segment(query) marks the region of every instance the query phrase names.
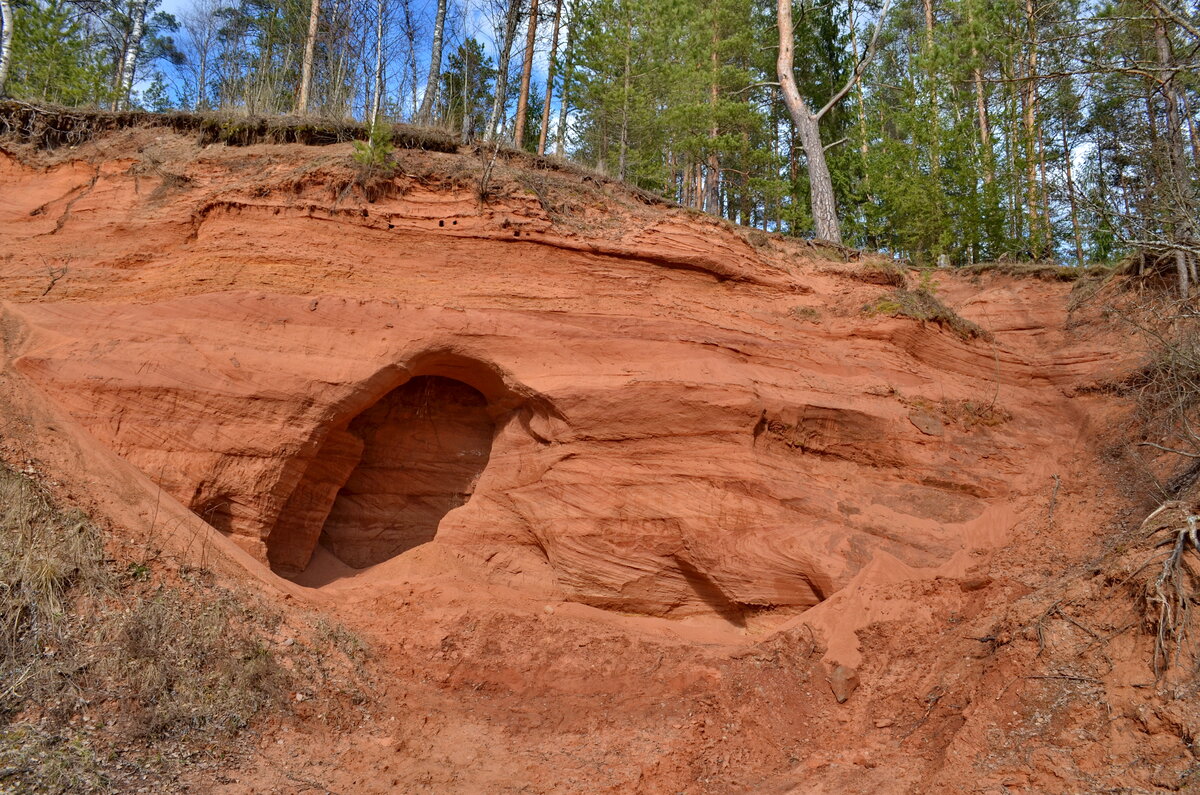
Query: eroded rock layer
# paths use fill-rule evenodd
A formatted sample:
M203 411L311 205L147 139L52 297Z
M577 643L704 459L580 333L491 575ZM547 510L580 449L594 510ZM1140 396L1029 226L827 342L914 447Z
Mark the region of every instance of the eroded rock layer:
M1111 363L1104 353L1066 331L1066 286L1004 282L979 287L941 275L941 296L994 336L968 340L937 326L862 312L887 289L860 278L863 264L826 261L783 241L754 247L733 230L680 210L641 219L635 202L607 208L618 223L565 227L526 191L512 187L485 205L469 190L409 188L372 204L351 193L331 202L321 177L266 148L174 154L177 178L146 172L135 160L30 167L0 153L0 264L9 346L19 369L97 437L261 560L290 576L302 571L319 545L354 567L371 566L432 539L494 581L605 607L648 613L709 611L733 617L762 606L813 606L871 563L903 572L950 565L999 543L1084 435L1087 410L1070 395ZM71 258L49 289L44 265Z

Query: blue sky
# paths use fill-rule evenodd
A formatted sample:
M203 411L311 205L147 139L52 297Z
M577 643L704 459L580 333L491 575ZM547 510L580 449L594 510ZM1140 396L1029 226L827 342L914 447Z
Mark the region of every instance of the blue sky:
M498 56L498 43L494 39L494 31L487 12L490 0L449 0L446 23L447 43L443 50L443 68L457 42L468 36L474 36L494 59ZM428 72L429 49L438 0L410 0L412 10L420 29L418 44L418 74L423 78ZM555 0L541 0L540 16L543 20L539 34L538 47L535 51L534 82L544 89L549 60L550 14L552 14ZM190 7L194 0L162 0L161 9L176 16ZM518 32L513 51L514 58L524 49L525 32L523 27ZM394 77L401 67L401 63L393 62L389 71ZM396 0L384 0L393 4L391 18L396 19ZM565 38L565 26L560 35L560 47ZM519 72L509 79L519 79ZM323 5L331 0L322 0ZM424 90L423 84L417 93ZM513 65L519 70L519 63Z

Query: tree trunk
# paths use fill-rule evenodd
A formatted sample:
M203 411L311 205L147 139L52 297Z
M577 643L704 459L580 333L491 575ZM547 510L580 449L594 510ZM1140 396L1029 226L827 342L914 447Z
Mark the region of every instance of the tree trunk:
M1194 118L1192 113L1185 93L1180 93L1179 98L1180 99L1184 118L1186 119L1189 132L1189 138L1191 143L1193 168L1200 169L1200 135L1197 130Z
M1184 142L1177 84L1178 69L1174 61L1171 44L1161 12L1155 7L1154 31L1161 78L1161 90L1166 106L1166 187L1168 196L1167 211L1170 218L1172 242L1176 245L1175 256L1181 297L1187 298L1189 291L1189 258L1183 246L1190 243L1194 231L1191 227L1194 210L1189 191L1189 179Z
M622 182L626 179L627 167L628 133L630 89L631 65L631 46L632 30L630 26L627 30L627 35L624 58L623 97L619 158L619 178Z
M147 0L138 0L132 10L131 20L132 24L131 32L123 59L120 77L119 91L117 101L118 109L127 108L132 89L144 27Z
M983 170L983 179L985 184L990 184L994 178L994 154L992 148L988 112L982 70L977 66L973 71L973 75L976 97L976 105L979 127L980 154ZM973 44L972 49L973 55L978 55Z
M1041 213L1039 208L1038 161L1036 155L1037 138L1038 134L1036 112L1038 98L1037 77L1038 46L1034 0L1025 0L1025 8L1028 39L1027 45L1026 76L1023 95L1024 149L1026 172L1026 196L1031 252L1034 258L1040 259L1044 256L1047 242L1043 235Z
M855 88L856 100L856 108L860 138L860 150L864 189L869 193L870 187L870 177L868 165L868 158L869 148L867 123L865 109L865 97L860 84ZM848 6L849 10L851 45L856 54L859 50L859 43L857 37L857 27L854 6L852 0Z
M537 24L538 0L531 0L531 6L527 30L527 36L516 115L514 126L514 145L518 148L523 148L523 141L528 109L528 100L536 38Z
M14 16L10 0L0 0L0 97L6 96L5 87L10 66L14 24Z
M925 74L927 101L927 123L930 128L931 139L930 156L930 171L936 182L940 169L940 117L938 105L938 94L936 66L934 60L934 21L933 0L923 0L925 30L924 31L923 53L925 60Z
M555 75L555 66L563 0L556 0L556 4L548 66L546 85L537 150L539 156L544 155L549 125Z
M1049 194L1045 155L1045 125L1041 123L1038 127L1038 139L1037 146L1038 150L1041 205L1042 217L1041 222L1045 237L1044 247L1048 255L1053 250L1053 228Z
M512 46L519 17L521 0L509 0L501 48L497 64L498 70L492 109L488 122L485 137L489 141L496 136L500 124L502 120L508 85L508 80Z
M295 111L296 115L304 115L308 113L308 107L311 86L316 37L317 37L320 6L320 0L312 0L301 73L301 83L299 89L299 95Z
M719 130L717 122L717 107L719 99L719 74L720 66L718 50L719 37L715 7L714 7L711 40L710 66L712 73L709 102L710 108L709 149L705 203L703 209L712 214L721 215L720 200L720 162L716 147Z
M417 123L426 125L430 123L437 92L439 87L447 0L438 0L430 64L425 90L420 109L416 117Z
M972 75L975 93L975 101L978 123L980 154L984 185L990 184L994 178L994 153L992 149L988 108L984 79L971 3L967 2L967 18L971 40Z
M566 123L569 105L570 91L574 61L574 36L576 21L574 17L576 5L573 0L570 7L566 48L566 59L563 77L563 86L560 98L559 115L557 128L555 154L562 157L565 151Z
M1082 238L1077 206L1077 200L1073 177L1072 151L1068 143L1066 124L1064 120L1061 137L1064 153L1064 160L1066 172L1066 182L1071 214L1072 227L1075 246L1077 267L1085 267L1082 243Z
M842 242L832 183L819 130L819 118L809 110L797 88L793 72L794 47L791 0L777 0L777 19L780 41L777 63L777 70L781 93L806 155L810 186L811 209L817 237L838 244Z
M208 104L206 94L207 71L208 55L208 44L206 41L200 57L198 72L198 80L196 106L196 110L208 110ZM0 0L1 3L7 0Z
M370 115L370 123L375 125L379 121L384 83L383 76L383 45L385 0L377 0L376 9L377 14L376 25L376 43L375 62L373 78L373 97Z

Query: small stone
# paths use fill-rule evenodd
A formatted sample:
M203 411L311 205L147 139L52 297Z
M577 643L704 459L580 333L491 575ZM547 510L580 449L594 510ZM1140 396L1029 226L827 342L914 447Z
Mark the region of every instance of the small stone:
M926 435L939 437L944 435L944 428L941 421L929 413L919 410L915 410L909 414L909 421L920 431Z
M894 725L894 720L883 718L885 719L879 719L874 722L874 726L877 728L886 728Z
M965 579L959 582L960 589L965 592L970 592L983 589L990 585L992 581L990 577L982 576L978 576Z
M859 685L859 678L855 668L839 664L833 668L827 679L838 703L844 703Z

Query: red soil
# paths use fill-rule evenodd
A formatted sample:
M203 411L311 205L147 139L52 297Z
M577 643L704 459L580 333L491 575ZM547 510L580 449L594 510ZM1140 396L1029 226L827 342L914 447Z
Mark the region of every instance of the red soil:
M189 782L201 791L470 792L1066 792L1187 786L1195 712L1155 687L1141 626L1094 640L1137 619L1132 598L1092 570L1108 539L1151 507L1126 488L1102 441L1125 409L1097 387L1133 363L1102 322L1069 313L1070 284L938 273L938 295L992 338L967 340L937 325L861 311L886 292L869 265L790 242L756 239L692 212L649 207L570 174L553 174L550 202L524 187L529 173L504 169L489 201L439 175L470 166L464 156L402 152L402 176L373 203L347 183L348 147L195 147L182 137L136 129L55 156L0 149L0 278L5 356L0 382L7 456L24 460L127 537L152 541L288 602L327 613L363 636L372 650L373 700L343 715L298 713L262 728L247 767Z

